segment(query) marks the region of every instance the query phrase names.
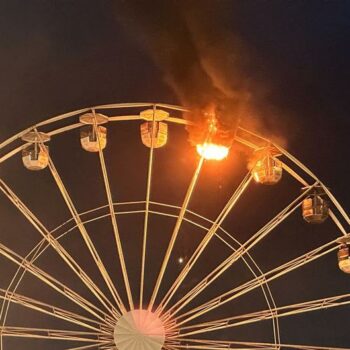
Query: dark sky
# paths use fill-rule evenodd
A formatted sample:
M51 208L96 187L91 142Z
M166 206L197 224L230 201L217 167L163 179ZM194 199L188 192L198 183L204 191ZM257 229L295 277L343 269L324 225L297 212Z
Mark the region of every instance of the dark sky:
M349 155L350 109L349 69L350 55L350 1L333 1L245 0L223 1L194 1L195 16L204 22L216 16L214 32L222 33L221 29L237 37L247 50L243 59L250 62L237 72L258 87L259 103L265 111L262 131L276 134L287 140L287 148L318 175L332 190L345 209L350 209ZM79 0L64 1L2 0L0 4L0 104L2 108L0 139L4 140L16 132L51 116L88 106L124 102L150 102L181 103L177 95L164 79L164 68L157 63L157 52L148 53L147 40L139 26L133 27L129 17L123 22L122 2ZM344 275L334 277L336 265L317 281L312 269L303 276L275 289L281 303L290 301L283 295L295 288L295 301L301 301L315 297L348 292L350 284ZM293 342L327 345L349 346L350 340L346 325L337 332L329 328L329 324L317 315L298 320L303 328L299 335L293 332L293 325L286 322L286 340ZM74 176L67 174L78 158L78 150L69 154L75 158L70 163L65 161L71 147L76 147L72 140L56 142L63 147L65 155L57 155L57 163L65 172L67 183L81 189L87 182L79 182L79 175L90 172L87 157L83 159L84 164ZM298 222L292 221L285 229L290 240L268 243L270 251L256 251L257 257L264 268L270 268L275 249L281 251L278 242L291 253L292 232L299 230ZM5 179L30 201L32 185L28 186L14 161L3 172ZM137 179L145 174L121 173L118 169L125 169L129 164L129 158L116 160L113 172L124 184L119 193L126 198L129 189L136 200L138 193L128 182L129 177ZM147 165L147 152L139 147L128 149L130 129L125 128L120 135L121 154ZM212 164L203 177L217 176L217 186L222 180L222 187L228 188L227 174L229 167L218 170ZM55 219L55 209L48 209L44 216L50 228L68 216L62 212ZM103 187L91 197L87 189L79 204L81 210L90 208L84 201L94 196L103 204ZM1 227L10 243L16 242L14 227L10 228L9 220L4 219ZM243 240L245 220L249 221L250 204L245 203L240 222L234 228L242 230ZM350 310L345 308L338 314L328 314L330 320L340 327L341 323L337 318L348 319ZM175 19L163 3L162 22L156 27L161 33L163 23ZM174 188L169 194L168 202L181 203L181 197ZM271 201L285 199L278 191L271 194L261 191ZM5 214L12 218L15 212L5 209L6 202L2 198L1 207ZM205 214L207 210L198 198L194 198L193 208L197 204ZM39 213L44 208L43 199L33 203ZM25 173L29 180L40 187L39 179ZM318 293L323 284L321 278L328 279L324 294ZM306 240L310 246L318 240L316 232L312 232L314 238ZM190 175L192 167L179 180L182 184ZM194 158L182 160L183 153L178 156L187 166ZM173 49L170 42L163 47L164 51ZM266 208L261 199L256 199L261 208ZM214 46L219 45L222 37L218 36ZM182 135L178 137L184 145L186 137ZM133 155L134 150L141 152L142 157ZM53 185L48 179L45 188ZM5 350L13 349L10 342ZM21 229L25 230L25 223L20 223ZM236 74L234 68L227 75ZM175 156L176 148L169 148ZM298 281L308 287L301 288ZM148 8L152 13L152 1ZM271 110L271 118L265 117ZM80 191L71 189L76 194Z
M48 116L86 106L117 101L146 101L163 100L176 103L176 97L164 83L159 69L155 66L144 48L139 45L134 30L127 34L118 23L118 8L113 1L54 1L50 2L36 1L2 1L1 6L1 67L2 73L1 102L5 108L4 126L1 131L2 138L32 123ZM283 130L293 152L300 156L333 187L340 185L338 178L347 171L343 155L348 146L347 141L349 100L348 96L349 26L349 5L347 1L237 1L233 4L229 1L220 2L226 4L225 25L241 38L254 52L253 62L258 64L250 74L255 78L262 80L269 91L266 97L270 105L279 109L278 122L289 126ZM334 188L344 201L345 188ZM327 169L332 165L332 171L321 171L324 163ZM320 151L320 139L326 147Z

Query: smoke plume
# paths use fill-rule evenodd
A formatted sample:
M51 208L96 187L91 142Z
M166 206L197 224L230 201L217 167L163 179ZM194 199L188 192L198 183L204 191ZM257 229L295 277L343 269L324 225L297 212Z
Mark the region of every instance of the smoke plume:
M190 141L194 144L202 142L208 130L209 125L214 122L217 132L214 137L218 143L230 145L233 139L237 125L239 121L259 119L253 103L257 88L257 84L249 75L250 54L241 39L235 35L221 22L225 16L225 7L218 1L187 1L165 0L141 1L129 0L118 3L118 18L132 35L138 38L145 47L158 67L163 71L165 81L174 91L183 105L192 111L184 116L195 123L196 127L189 127Z

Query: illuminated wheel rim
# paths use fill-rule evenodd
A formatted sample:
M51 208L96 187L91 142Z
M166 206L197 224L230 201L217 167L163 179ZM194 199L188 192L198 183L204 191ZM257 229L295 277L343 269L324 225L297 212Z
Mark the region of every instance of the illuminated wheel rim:
M280 335L279 318L304 312L308 309L320 310L332 299L332 307L346 304L350 299L350 295L307 301L294 305L277 307L269 286L269 282L338 249L339 237L300 256L264 274L250 255L250 250L299 207L307 192L297 196L288 206L244 243L240 243L221 225L251 183L252 176L249 171L235 191L217 218L211 220L190 210L188 205L204 162L203 156L199 161L182 205L178 206L151 201L151 189L153 158L155 147L151 144L149 155L147 188L145 198L136 202L113 202L114 197L109 185L108 172L102 149L98 151L108 201L107 205L84 212L78 212L50 156L49 168L72 215L67 221L50 231L40 225L40 221L5 182L1 180L1 190L37 230L42 234L43 238L24 257L2 245L0 249L0 254L19 267L6 288L2 285L1 297L3 301L1 311L1 349L9 349L6 343L7 338L34 340L41 339L46 341L45 346L59 343L62 349L125 349L146 350L156 349L179 350L183 348L206 349L218 349L239 346L246 348L278 348L289 345L281 343ZM84 109L49 119L12 137L0 145L0 163L4 163L19 153L27 144L18 144L18 139L30 131L44 131L53 138L60 134L67 133L82 126L78 119L80 115L96 110L100 113L129 108L133 110L162 109L169 111L163 122L184 125L188 122L180 117L184 109L180 107L161 104L117 104ZM261 148L263 144L273 145L285 159L281 160L285 171L302 184L311 189L316 186L322 187L332 204L331 217L342 237L346 237L350 223L349 217L328 189L310 170L282 148L268 140L239 126L235 142L253 150ZM144 287L148 282L144 275L148 268L145 256L147 249L148 220L151 216L173 218L176 222L161 268L156 279L150 300L142 300ZM123 243L120 239L117 223L120 215L131 216L144 215L143 249L140 257L142 261L142 272L140 278L140 294L132 290L129 280L130 272L123 256ZM103 254L97 251L88 233L89 222L111 219L122 270L125 293L122 297L103 264ZM188 257L168 290L162 290L162 283L173 248L171 239L175 242L181 225L186 222L202 230L202 239L197 249ZM233 251L213 270L208 270L206 276L187 291L182 299L172 301L182 284L211 240L219 240ZM80 279L97 300L92 303L83 296L74 294L74 290L36 266L36 260L47 253L48 248L53 249ZM37 278L46 285L68 298L89 313L90 317L55 306L54 302L48 303L16 293L27 275ZM108 298L102 289L64 248L62 238L70 236L73 231L80 231L110 292ZM206 288L238 261L242 260L252 276L251 280L210 298L202 304L191 306L198 296L205 293ZM224 308L226 304L258 288L266 304L264 310L243 315L212 319L206 315L216 309ZM45 314L65 322L70 327L62 329L48 329L6 324L13 305L31 309L41 315ZM262 321L270 322L270 342L259 342L255 340L238 341L229 337L229 330L240 325ZM127 122L143 120L142 114L109 116L108 128L112 122ZM215 332L227 330L225 339L215 337ZM61 121L69 121L68 125L59 127L55 124ZM312 347L289 344L306 350ZM199 323L194 323L198 317L202 317ZM144 305L142 309L133 303ZM70 347L69 342L78 344ZM79 326L79 330L74 330L74 326Z

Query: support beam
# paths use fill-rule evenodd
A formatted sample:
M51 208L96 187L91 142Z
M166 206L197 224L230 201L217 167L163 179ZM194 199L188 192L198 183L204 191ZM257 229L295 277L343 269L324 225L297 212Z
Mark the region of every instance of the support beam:
M16 327L4 326L0 328L0 332L1 336L6 337L23 338L42 339L83 342L104 343L106 341L99 341L98 337L102 334L97 332L87 332L64 330L37 328Z
M154 136L155 124L156 108L157 107L153 106L153 114L151 135L152 135L151 139L151 143L149 153L148 167L147 178L146 192L145 211L144 221L143 238L142 249L141 264L140 287L139 304L139 308L142 309L143 307L144 279L145 277L145 267L146 259L147 243L148 229L149 213L150 199L152 180L153 163L154 153L154 139L153 134Z
M302 198L314 187L312 185L310 188L295 199L263 227L258 231L246 242L238 249L234 252L204 278L197 284L197 286L190 291L169 309L166 313L167 317L173 316L179 312L180 310L201 293L219 277L238 260L241 258L255 246L300 206Z
M189 203L193 192L200 174L204 160L203 155L199 160L197 167L192 178L186 194L178 217L166 252L161 267L151 298L148 308L150 310L152 309L158 293L168 262L172 251L184 217Z
M111 346L113 344L110 342L103 343L101 342L96 342L98 343L88 344L90 345L85 345L77 347L72 347L64 349L67 350L82 350L93 349L97 349L101 350L103 349L107 349L106 345L107 346ZM115 349L116 348L112 349L115 350Z
M32 263L2 244L0 244L0 254L17 265L18 266L23 268L34 276L39 279L47 285L55 290L60 294L64 296L72 301L104 323L108 323L108 314L103 312L93 304L85 299L80 295L53 277L36 266ZM109 325L113 326L112 324Z
M174 346L178 349L192 349L215 350L227 349L238 350L262 350L277 350L281 348L286 349L313 350L350 350L350 348L332 347L319 346L311 345L291 344L279 343L279 344L260 342L253 342L216 340L204 339L199 339L185 338L180 340L183 344Z
M121 314L116 310L114 306L88 275L84 270L59 242L58 240L53 237L49 231L33 213L21 200L4 181L0 179L0 189L5 195L17 208L56 252L83 283L101 303L111 315L116 315L118 318Z
M102 324L100 322L69 311L55 306L50 304L44 303L34 299L15 293L2 289L0 289L0 299L13 303L38 312L43 313L48 315L68 322L97 332L101 331ZM108 332L105 333L108 334Z
M109 275L89 235L80 217L68 192L53 162L49 154L46 154L49 158L48 166L59 190L72 216L92 257L104 280L116 303L124 311L125 309L123 303L116 289L114 284ZM47 151L42 142L39 143L42 152L47 152ZM40 141L40 135L36 129L34 129L38 136Z
M261 321L268 320L302 314L308 312L323 310L331 308L338 307L350 304L350 293L341 295L303 302L279 307L272 309L268 309L256 312L215 320L183 327L181 327L181 333L173 337L174 339L188 337L197 334L204 334L216 331L254 323Z
M131 310L134 309L134 305L127 271L125 261L124 255L115 213L114 209L112 196L108 174L105 162L103 150L102 150L100 137L97 126L97 122L95 112L93 109L93 113L95 117L93 127L97 137L99 148L99 156L100 162L104 183L108 203L113 231L117 248L117 254L119 258L120 263L125 287L127 294L129 305ZM108 284L112 284L110 287L111 291L115 298L122 304L120 297L108 275L106 276L106 283L108 280ZM122 309L123 313L126 312L124 305L122 305ZM103 273L107 274L107 270Z
M217 308L222 306L228 302L233 300L259 287L263 284L269 283L271 281L275 280L284 275L311 262L316 260L329 253L337 250L338 248L337 243L338 239L329 242L278 267L243 284L226 292L191 310L181 315L177 319L177 327L189 322L189 321Z
M201 255L229 213L237 202L248 186L252 179L252 175L248 173L243 180L231 197L218 216L190 258L173 284L168 291L161 302L159 308L158 306L157 312L163 312L165 308L178 289Z

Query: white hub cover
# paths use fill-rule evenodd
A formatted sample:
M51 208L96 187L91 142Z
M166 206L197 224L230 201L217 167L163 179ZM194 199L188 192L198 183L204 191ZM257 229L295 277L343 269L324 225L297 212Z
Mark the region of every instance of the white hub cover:
M115 344L118 350L161 350L165 339L165 333L163 325L161 321L157 315L147 310L132 310L122 316L117 323L114 330L114 338Z

